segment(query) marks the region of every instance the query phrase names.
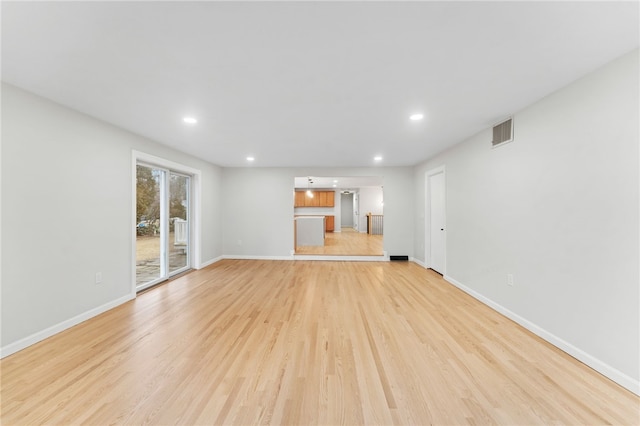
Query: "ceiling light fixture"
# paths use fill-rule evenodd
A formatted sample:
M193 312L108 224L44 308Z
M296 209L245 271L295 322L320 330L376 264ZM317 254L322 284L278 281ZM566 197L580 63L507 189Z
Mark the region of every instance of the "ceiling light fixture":
M193 117L184 117L183 120L184 123L191 124L196 124L198 120Z
M413 114L408 118L413 121L418 121L423 119L424 117L424 115L420 113L415 113L417 114Z
M249 157L246 157L246 160L250 162L252 162L256 159L255 158L251 156L247 156Z
M313 183L313 181L311 177L308 177L308 188L306 192L307 197L312 198L314 197L314 195L310 188Z
M380 161L382 160L382 156L376 156L375 158L374 156L374 161Z

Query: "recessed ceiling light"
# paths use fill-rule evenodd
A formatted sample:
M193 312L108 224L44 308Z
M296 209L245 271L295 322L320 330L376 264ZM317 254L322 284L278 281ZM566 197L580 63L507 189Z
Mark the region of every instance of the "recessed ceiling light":
M246 160L250 162L254 161L255 159L255 158L251 156L247 156L249 157L246 157Z
M192 117L184 117L182 121L188 124L196 124L198 120Z
M374 161L380 161L382 160L382 156L376 156L375 158L374 156Z
M333 183L338 183L338 180L333 180Z
M424 115L420 113L415 113L417 114L413 114L408 118L413 121L418 121L423 119L424 117Z

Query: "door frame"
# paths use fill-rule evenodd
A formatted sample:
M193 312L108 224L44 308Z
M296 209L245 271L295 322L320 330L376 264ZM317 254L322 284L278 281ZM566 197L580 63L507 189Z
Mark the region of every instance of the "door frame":
M442 276L446 275L447 255L447 250L446 225L447 221L446 208L447 201L446 184L446 168L445 164L425 172L425 211L424 218L425 222L424 251L425 266L430 269L432 265L431 248L431 237L432 233L431 226L431 181L432 177L441 173L442 173L445 188L444 195L444 210L445 232L443 260L443 267Z
M357 188L353 193L353 228L358 232L362 232L360 229L360 204L359 191Z
M156 166L162 169L167 169L174 172L190 176L190 207L189 218L190 222L189 231L189 254L188 260L190 268L197 269L201 267L200 255L201 249L200 229L201 209L201 171L197 169L156 156L135 150L132 150L132 179L131 236L132 263L131 272L131 294L134 298L137 292L136 279L136 210L137 195L136 193L137 185L136 166L140 163L147 165Z

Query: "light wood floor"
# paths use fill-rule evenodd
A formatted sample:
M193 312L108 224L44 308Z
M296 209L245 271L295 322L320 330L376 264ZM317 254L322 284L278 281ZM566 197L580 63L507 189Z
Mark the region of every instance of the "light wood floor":
M332 424L449 424L638 424L639 398L443 281L439 275L408 262L341 262L224 260L205 269L191 273L140 295L137 299L2 360L2 423L9 425L38 424Z
M351 228L342 228L341 232L329 232L325 234L325 242L324 246L297 246L295 253L298 255L327 255L360 256L381 256L384 254L383 245L383 235L370 235L365 233L361 233Z

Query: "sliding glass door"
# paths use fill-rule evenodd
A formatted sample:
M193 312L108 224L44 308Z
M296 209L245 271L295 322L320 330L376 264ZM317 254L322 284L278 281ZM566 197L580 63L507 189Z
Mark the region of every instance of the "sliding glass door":
M190 176L181 174L149 164L137 164L136 169L136 287L138 291L153 285L190 268Z

